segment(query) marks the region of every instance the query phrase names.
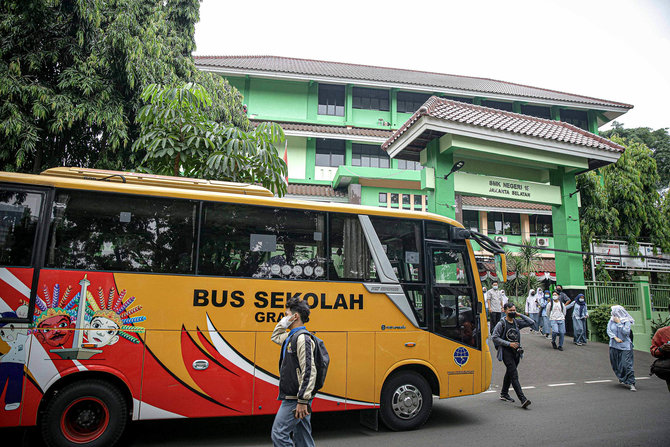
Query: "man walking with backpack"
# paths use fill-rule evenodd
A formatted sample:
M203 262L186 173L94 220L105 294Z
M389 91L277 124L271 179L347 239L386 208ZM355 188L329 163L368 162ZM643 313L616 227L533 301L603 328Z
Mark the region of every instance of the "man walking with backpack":
M526 397L523 392L519 381L517 368L523 353L520 341L521 337L520 329L531 326L533 329L537 329L536 323L530 318L522 314L517 314L514 303L510 302L504 304L505 318L499 321L494 328L492 336L492 340L497 350L497 359L505 364L506 368L506 373L504 377L500 398L501 400L514 403L514 399L509 395L509 387L512 385L521 403L522 408L526 408L532 403ZM517 315L521 320L516 319Z
M281 345L279 368L280 375L278 399L282 401L274 421L272 429L272 435L273 445L277 447L303 446L310 447L315 446L311 431L311 402L316 392L317 368L315 356L316 344L310 333L306 330L304 323L309 322L310 308L303 300L292 298L286 304L286 315L276 326L271 336L272 341Z

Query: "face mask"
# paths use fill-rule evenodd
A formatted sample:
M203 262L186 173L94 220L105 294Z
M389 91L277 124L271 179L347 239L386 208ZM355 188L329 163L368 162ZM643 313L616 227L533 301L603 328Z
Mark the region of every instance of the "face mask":
M516 316L516 312L508 312L508 316L511 318L515 318Z
M585 299L581 298L580 297L579 302L584 302L584 300Z
M554 301L558 301L559 297L555 295L554 294L553 299Z
M498 289L498 286L493 286L493 289L496 290Z

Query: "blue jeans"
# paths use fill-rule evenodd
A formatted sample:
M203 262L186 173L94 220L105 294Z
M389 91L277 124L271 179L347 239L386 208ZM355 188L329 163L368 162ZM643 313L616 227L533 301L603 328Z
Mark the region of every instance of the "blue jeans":
M552 336L552 342L555 342L557 336L559 336L559 342L558 346L562 348L565 334L565 320L551 320Z
M572 322L573 320L574 342L577 343L587 343L585 332L586 324L586 319L578 319L573 317Z
M283 400L274 420L271 435L274 447L314 447L315 445L311 433L311 414L302 419L296 419L294 414L297 404L297 400ZM293 439L290 438L291 431L293 434Z
M541 329L540 328L540 314L538 313L530 313L529 315L532 320L536 323L537 330ZM536 328L530 328L533 330Z

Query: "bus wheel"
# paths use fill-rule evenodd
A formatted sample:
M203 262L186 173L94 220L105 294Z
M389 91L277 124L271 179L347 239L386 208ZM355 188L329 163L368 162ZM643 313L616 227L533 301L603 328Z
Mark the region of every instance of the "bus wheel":
M425 423L429 416L432 408L432 391L426 379L418 373L410 371L405 371L393 375L386 381L382 389L380 407L380 413L383 423L390 429L395 431L410 430L418 428Z
M112 446L118 441L126 426L128 418L127 402L117 388L99 380L87 380L69 385L58 392L48 403L40 422L41 433L46 444L53 447L84 445L88 447L101 446Z

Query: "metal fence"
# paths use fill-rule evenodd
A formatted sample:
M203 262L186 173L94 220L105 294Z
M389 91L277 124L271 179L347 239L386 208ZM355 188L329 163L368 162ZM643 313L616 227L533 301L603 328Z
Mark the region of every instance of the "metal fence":
M659 311L667 311L670 303L670 285L651 284L650 287L651 299L654 310Z
M589 306L597 306L601 304L618 304L623 306L630 311L638 311L642 308L638 297L636 284L623 282L607 282L609 283L599 282L587 281L586 301ZM667 291L670 292L670 287Z

